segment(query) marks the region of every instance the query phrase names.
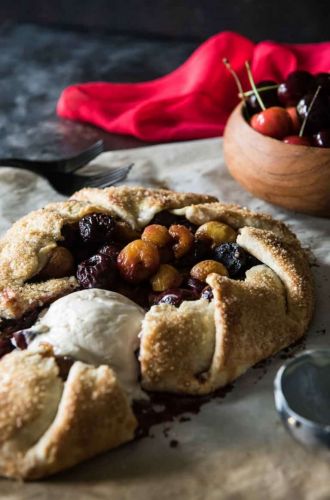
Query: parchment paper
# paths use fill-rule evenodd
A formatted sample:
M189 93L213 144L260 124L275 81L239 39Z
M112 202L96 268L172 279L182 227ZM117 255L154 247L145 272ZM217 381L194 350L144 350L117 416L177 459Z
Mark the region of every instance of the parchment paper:
M330 460L295 443L283 428L275 410L273 399L273 378L283 361L280 354L264 366L252 369L235 383L232 391L223 399L216 399L204 405L198 415L191 415L191 420L159 425L153 429L153 436L126 445L42 482L25 484L0 479L0 497L11 499L110 499L159 500L172 499L206 500L227 499L303 499L324 500L330 498ZM222 156L222 143L219 139L206 140L106 153L93 162L93 168L112 166L134 161L135 165L127 181L128 184L143 185L212 194L227 202L236 202L254 209L267 212L289 224L306 246L310 247L319 267L313 267L316 283L317 300L316 313L305 343L297 349L330 346L330 221L288 212L254 198L240 188L226 171ZM48 202L61 199L44 180L29 172L1 168L0 173L0 226L1 232L20 216ZM178 440L178 446L170 447L171 440Z

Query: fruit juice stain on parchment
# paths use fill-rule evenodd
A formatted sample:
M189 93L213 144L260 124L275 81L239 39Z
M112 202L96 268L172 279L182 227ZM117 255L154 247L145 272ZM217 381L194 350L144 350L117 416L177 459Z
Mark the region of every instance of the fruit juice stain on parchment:
M191 420L190 415L198 414L202 406L212 400L224 399L228 393L235 387L231 384L208 395L200 396L177 395L168 393L149 393L150 401L135 401L133 406L134 412L139 422L139 426L136 432L136 438L149 437L153 438L154 436L151 431L152 427L158 424L167 424L171 422L178 422L183 423ZM303 338L281 351L278 355L259 362L252 368L258 371L258 375L255 384L266 375L268 367L271 365L274 359L289 359L295 356L299 352L306 348L305 339ZM165 438L169 438L171 429L170 425L166 425L162 431ZM170 443L170 447L178 447L174 445Z
M178 395L167 393L149 393L150 401L135 401L133 407L134 412L138 420L139 424L136 434L136 438L149 437L154 437L150 432L152 427L158 424L172 422L176 421L181 423L186 422L191 420L188 414L198 414L202 406L212 400L217 399L223 399L235 387L231 384L218 390L211 394L203 396L196 396ZM169 435L171 427L167 425L163 430L163 435L167 438ZM179 445L178 440L170 440L170 446L175 448Z

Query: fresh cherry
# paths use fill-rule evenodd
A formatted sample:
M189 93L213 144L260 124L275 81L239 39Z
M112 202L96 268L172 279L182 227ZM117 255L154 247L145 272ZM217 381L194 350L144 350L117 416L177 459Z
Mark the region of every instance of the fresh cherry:
M306 121L305 132L308 134L314 134L323 129L326 129L330 127L330 99L322 89L321 90L315 100L313 106L308 115L308 120ZM307 114L312 101L314 97L315 93L313 94L308 94L302 98L299 102L297 106L297 111L299 116L301 120L304 120Z
M287 113L289 114L292 121L293 127L292 131L298 133L300 129L301 125L301 122L297 112L297 110L295 106L290 107L286 108Z
M251 127L257 131L262 134L273 138L280 139L287 136L291 133L293 127L291 118L286 109L279 107L272 107L252 116L250 123Z
M293 124L290 116L284 108L278 106L274 106L266 109L264 102L255 84L251 69L249 64L246 60L245 64L249 80L250 83L262 111L252 116L250 123L251 127L260 133L267 136L280 139L290 134L293 128Z
M298 145L311 146L311 139L310 141L309 137L296 135L292 135L284 138L283 141L284 143L294 145Z
M277 94L276 82L270 80L266 80L260 82L256 85L262 98L262 100L266 108L279 105L279 102ZM248 96L246 100L248 107L249 112L251 115L255 113L260 112L262 109L259 104L258 100L254 92ZM268 87L273 87L275 88L270 88L266 90L261 90Z
M306 94L313 91L316 87L316 83L314 78L309 72L305 71L295 71L290 73L284 82L279 85L277 92L280 103L287 107L288 106L293 106L297 105L298 101Z
M315 75L316 84L319 85L321 85L323 91L329 96L330 94L330 73L328 73L322 72L324 73L319 73Z
M300 145L304 145L308 146L311 145L311 141L308 137L304 136L305 129L314 107L315 103L322 88L320 85L317 88L309 105L306 113L303 120L298 134L289 136L282 141L288 144Z
M329 148L330 148L330 129L324 129L326 130L322 130L313 136L313 145L318 147Z

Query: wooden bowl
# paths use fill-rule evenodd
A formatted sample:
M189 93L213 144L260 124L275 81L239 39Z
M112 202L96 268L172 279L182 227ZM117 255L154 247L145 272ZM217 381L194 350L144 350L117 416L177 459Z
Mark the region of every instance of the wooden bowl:
M231 175L247 190L256 196L274 204L293 210L314 215L330 217L330 148L318 148L310 146L290 145L258 133L248 124L243 115L243 105L239 104L232 113L227 123L224 134L224 158Z

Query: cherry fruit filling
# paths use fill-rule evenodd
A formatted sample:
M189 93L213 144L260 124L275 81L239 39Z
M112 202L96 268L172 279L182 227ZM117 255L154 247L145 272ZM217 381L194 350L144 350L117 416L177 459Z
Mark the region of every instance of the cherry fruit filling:
M44 269L33 280L40 281L74 273L81 288L98 288L115 291L126 296L147 310L153 305L168 304L178 307L184 301L192 301L202 298L209 301L213 299L212 288L205 282L210 272L236 279L243 279L246 270L259 262L236 243L237 231L225 223L217 221L209 221L198 227L183 217L165 211L156 215L148 226L138 232L125 223L103 213L93 213L84 217L78 222L64 226L62 232L63 237L53 256ZM2 325L3 338L0 338L0 357L15 348L25 349L34 337L29 329L35 322L40 311L40 307L18 320L3 320Z
M136 289L144 290L142 303L146 303L145 297L149 294L149 305L162 302L177 304L185 300L194 300L201 297L202 292L209 299L211 294L205 281L208 274L213 272L236 279L242 279L246 270L259 262L235 243L237 232L225 223L217 221L209 221L198 227L183 216L164 211L155 215L151 222L139 233L121 221L117 221L110 215L99 213L90 214L82 218L78 223L65 226L63 230L64 240L63 246L72 247L72 242L76 241L76 248L71 249L76 256L80 256L81 248L92 245L96 249L92 255L78 263L76 274L77 280L82 288L102 288L123 293L138 302Z
M162 303L180 305L183 300L196 300L202 297L211 300L213 295L205 280L211 272L237 279L243 279L246 270L259 262L235 242L237 235L236 231L226 224L218 221L209 221L198 227L194 224L192 230L184 217L165 212L161 212L155 216L149 225L144 228L138 239L135 231L126 231L126 235L131 234L133 240L125 243L118 241L118 233L115 224L122 224L111 219L110 230L106 229L104 235L106 242L98 240L107 219L100 214L96 217L87 216L87 223L98 224L101 220L101 226L93 231L98 237L94 240L102 244L95 254L78 265L76 276L82 288L102 288L112 290L127 296L147 309L152 305ZM86 223L86 217L82 220Z

